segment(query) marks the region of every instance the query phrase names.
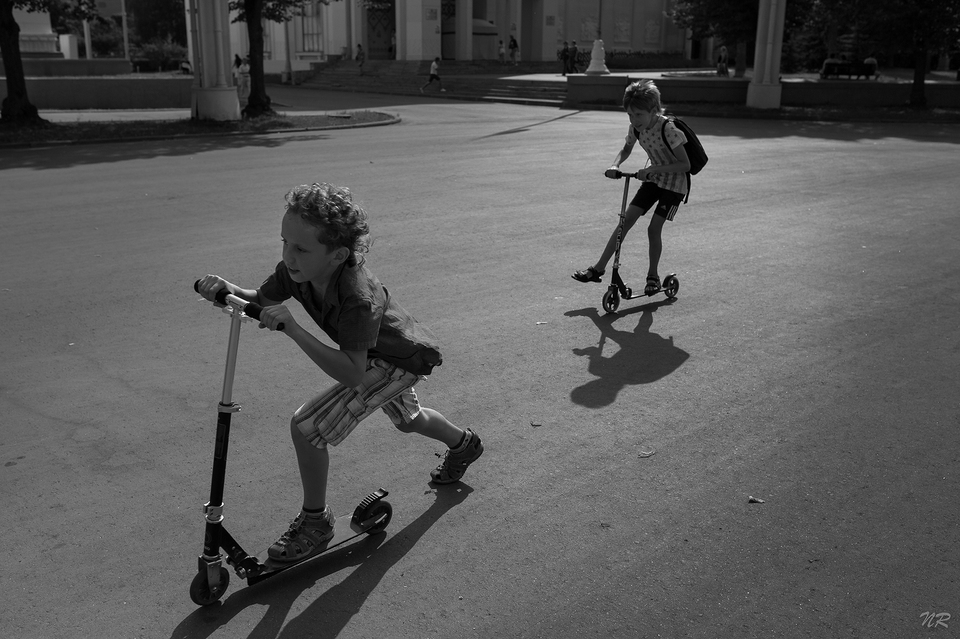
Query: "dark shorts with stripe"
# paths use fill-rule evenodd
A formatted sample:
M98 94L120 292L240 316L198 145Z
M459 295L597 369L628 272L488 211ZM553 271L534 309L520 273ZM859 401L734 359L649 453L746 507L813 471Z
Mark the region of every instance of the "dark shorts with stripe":
M686 195L665 189L650 181L644 181L630 204L641 209L645 215L655 204L654 214L672 221L680 205L683 201Z

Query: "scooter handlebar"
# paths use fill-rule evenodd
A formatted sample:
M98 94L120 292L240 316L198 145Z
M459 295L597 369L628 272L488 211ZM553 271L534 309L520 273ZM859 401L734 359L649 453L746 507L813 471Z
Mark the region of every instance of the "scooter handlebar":
M605 176L609 178L618 180L624 178L624 177L637 178L639 172L628 173L614 169L609 169L605 172Z
M259 321L261 312L264 308L260 305L253 302L245 302L241 309L243 313L252 318ZM228 297L232 297L237 300L244 301L240 298L230 294L227 289L220 289L215 296L215 302L223 306L228 305ZM199 294L199 284L201 280L198 279L194 284L194 290ZM277 326L277 330L282 331L285 325L281 323Z

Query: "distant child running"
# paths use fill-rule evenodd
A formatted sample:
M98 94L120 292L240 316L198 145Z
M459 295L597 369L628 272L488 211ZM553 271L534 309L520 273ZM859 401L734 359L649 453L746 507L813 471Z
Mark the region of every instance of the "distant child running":
M364 74L365 53L361 44L357 44L357 52L355 58L358 64L359 70L359 76Z
M429 474L435 484L458 482L470 464L484 453L480 437L470 429L460 430L437 411L421 406L413 386L443 361L431 333L401 307L364 264L363 255L369 248L369 228L365 211L353 201L349 189L318 183L294 187L287 195L281 226L282 259L258 288L242 288L212 274L202 279L197 290L211 301L220 289L263 306L260 325L275 331L282 322L282 334L293 341L335 384L298 407L290 423L303 489L302 509L288 530L267 550L269 558L278 562L294 562L322 551L334 534L335 517L327 501L329 457L328 447L340 444L362 420L381 408L400 432L420 434L446 444L449 448L441 464ZM328 346L299 324L283 302L293 297L337 347Z
M425 88L429 86L435 80L437 81L441 92L445 92L445 89L443 89L441 80L439 74L439 66L440 58L436 56L430 67L430 73L428 82L423 85L420 89L420 92L423 93Z
M664 222L673 219L688 190L687 173L690 169L690 162L683 146L687 137L664 117L659 90L651 80L631 83L624 92L623 105L628 115L630 122L624 145L615 158L613 165L604 172L607 177L615 179L621 165L630 155L637 141L646 152L651 165L637 172L642 184L626 210L623 228L624 237L640 217L656 206L648 227L649 249L649 268L644 293L653 293L661 287L658 267L662 251L661 233ZM581 282L600 282L608 262L615 251L618 233L615 229L595 265L574 273L572 277ZM662 143L665 136L667 144Z

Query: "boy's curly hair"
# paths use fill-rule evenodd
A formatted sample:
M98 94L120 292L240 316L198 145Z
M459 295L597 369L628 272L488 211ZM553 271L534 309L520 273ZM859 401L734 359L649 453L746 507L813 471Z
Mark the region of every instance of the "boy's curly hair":
M321 230L322 234L317 238L325 245L333 248L346 247L351 251L346 263L352 267L362 261L362 254L369 250L370 242L369 227L366 213L359 205L354 203L350 189L325 183L314 183L309 185L304 184L293 188L285 196L286 203L285 213L298 215L305 221Z
M661 98L659 90L652 80L636 81L627 86L624 93L622 105L625 110L633 108L645 111L655 111L659 114L663 114L664 108L661 102Z

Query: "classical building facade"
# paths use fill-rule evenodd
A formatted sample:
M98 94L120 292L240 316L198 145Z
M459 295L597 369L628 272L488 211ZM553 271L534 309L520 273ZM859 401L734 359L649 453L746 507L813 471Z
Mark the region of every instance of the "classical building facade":
M265 22L265 71L269 73L309 69L310 62L327 60L332 56L352 57L358 44L362 44L368 59L431 60L436 57L446 60L495 60L500 39L507 44L512 36L519 42L521 60L553 61L564 41L576 40L581 50L589 51L597 36L604 40L606 52L692 52L686 32L677 28L667 15L675 0L383 0L376 9L366 8L359 0L305 0L302 13L287 24ZM230 52L244 56L249 49L245 24L230 23Z

